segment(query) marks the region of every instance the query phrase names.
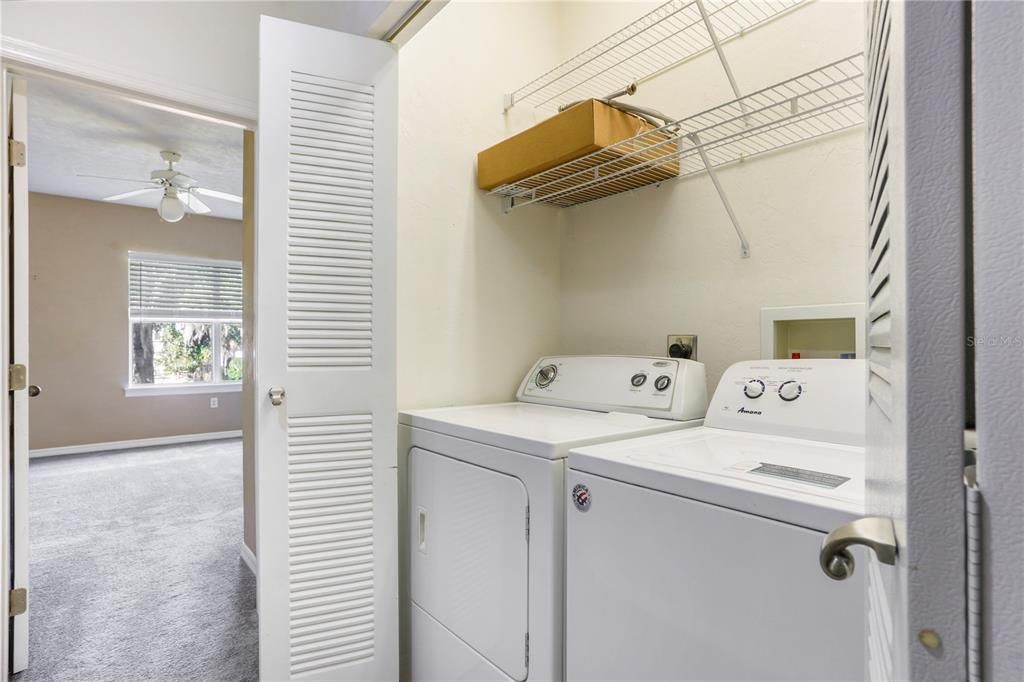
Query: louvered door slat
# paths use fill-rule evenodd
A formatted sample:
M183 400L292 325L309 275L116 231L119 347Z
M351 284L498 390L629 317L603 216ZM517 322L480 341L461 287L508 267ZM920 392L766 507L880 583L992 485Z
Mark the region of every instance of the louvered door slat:
M275 407L264 397L257 411L261 437L257 448L260 582L260 679L330 680L334 682L397 678L397 505L395 377L395 289L397 78L394 48L379 41L262 17L261 26L257 263L259 268L256 336L258 397L276 386L286 389L283 402Z
M869 253L868 314L867 326L869 367L871 374L868 387L869 401L878 405L887 416L891 413L891 378L887 372L877 372L871 359L886 351L890 345L891 317L890 276L888 258L890 241L886 223L890 212L889 195L886 186L889 173L888 146L884 141L887 137L888 72L889 68L888 39L890 28L889 5L887 1L873 3L872 12L869 58L869 67L867 71L868 111L868 175L869 200L867 208Z
M871 2L866 76L867 106L866 144L867 230L867 358L868 372L867 383L869 428L892 429L894 411L893 376L891 370L892 348L892 294L890 264L891 231L890 226L893 210L890 200L889 87L891 14L888 0ZM893 679L894 657L891 623L877 566L872 563L867 610L868 672L870 679L880 682Z

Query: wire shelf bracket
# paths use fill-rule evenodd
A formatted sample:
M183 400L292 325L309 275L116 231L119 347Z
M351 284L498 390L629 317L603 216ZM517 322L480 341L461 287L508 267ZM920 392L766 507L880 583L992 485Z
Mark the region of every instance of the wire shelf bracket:
M722 49L723 45L804 5L811 0L761 0L754 2L739 0L669 0L669 1L504 97L503 106L505 112L521 103L554 110L560 104L605 96L631 83L642 84L711 50L717 53L736 96L741 96Z
M506 212L537 203L568 207L677 178L707 173L718 194L741 243L741 256L750 256L750 246L715 171L725 166L864 124L864 55L860 52L689 117L665 125L555 167L491 190L490 194L502 197Z
M741 258L750 258L750 245L732 208L731 204L718 179L716 170L709 160L702 144L698 133L694 132L688 136L694 144L709 177L713 184L740 241Z
M740 224L733 210L727 195L719 182L716 171L709 161L701 143L698 132L689 134L711 180L741 243L741 258L750 258L750 247ZM742 95L713 25L702 0L695 0L706 29L734 94L744 112L744 124L748 126L749 120L746 115L746 107L742 100Z

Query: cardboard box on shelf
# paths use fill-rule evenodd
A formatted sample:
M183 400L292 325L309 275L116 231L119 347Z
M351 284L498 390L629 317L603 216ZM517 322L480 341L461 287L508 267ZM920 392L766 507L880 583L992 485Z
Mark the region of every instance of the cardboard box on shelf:
M601 150L607 151L566 168L564 174L554 171L536 179L538 184L557 190L559 197L567 199L566 204L576 203L669 179L679 174L679 161L672 156L676 150L675 144L660 144L674 138L665 132L651 133L657 129L645 120L595 100L586 100L478 154L477 172L479 188L487 190L526 179ZM573 184L583 180L579 171L590 165L604 164L603 173L615 173L617 178L606 187L573 188ZM618 144L644 135L624 146Z

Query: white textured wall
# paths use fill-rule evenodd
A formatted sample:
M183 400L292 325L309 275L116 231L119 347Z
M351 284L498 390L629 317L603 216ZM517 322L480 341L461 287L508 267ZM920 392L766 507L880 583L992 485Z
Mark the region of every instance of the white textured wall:
M713 390L725 367L738 360L759 357L760 307L862 301L864 297L863 131L859 129L721 170L718 174L752 246L751 259L740 259L738 240L709 179L704 175L567 210L562 255L561 352L573 353L665 353L665 336L671 333L699 334L699 359L707 364L709 388ZM741 89L749 92L863 50L863 6L858 3L815 2L725 47ZM692 114L730 99L731 91L715 56L709 53L642 87L636 98L677 116ZM561 7L567 50L582 48L650 6L615 3L568 3Z
M451 2L400 51L399 232L398 371L400 408L510 400L523 375L539 355L559 351L560 213L548 207L502 215L498 198L485 196L475 185L475 153L533 123L534 113L516 110L508 121L502 112L502 95L550 67L559 58L558 10L554 3Z

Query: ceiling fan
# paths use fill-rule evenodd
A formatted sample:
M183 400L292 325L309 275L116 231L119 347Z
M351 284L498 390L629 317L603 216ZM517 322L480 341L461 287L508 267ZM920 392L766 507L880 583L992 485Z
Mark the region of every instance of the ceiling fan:
M179 222L185 215L187 211L198 214L205 214L211 212L211 208L196 195L201 195L238 203L242 203L242 197L233 194L202 188L195 179L175 169L173 165L182 159L181 154L171 151L161 151L160 156L167 164L167 168L151 171L150 180L122 178L113 178L104 176L77 174L82 177L145 183L151 186L106 197L102 200L114 202L152 192L161 192L162 196L157 207L158 214L164 222Z

